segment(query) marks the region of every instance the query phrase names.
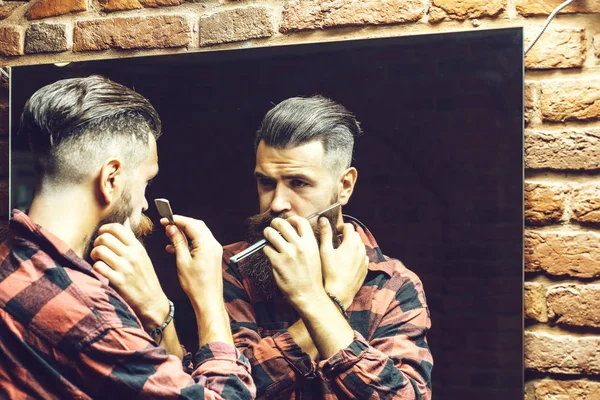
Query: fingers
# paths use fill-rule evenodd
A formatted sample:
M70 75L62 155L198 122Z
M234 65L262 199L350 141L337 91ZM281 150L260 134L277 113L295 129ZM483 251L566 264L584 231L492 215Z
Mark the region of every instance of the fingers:
M271 223L271 227L277 231L288 243L294 243L298 241L300 232L296 228L297 221L297 217L291 217L286 220L279 218L275 218Z
M100 227L98 231L98 235L101 235L105 233L109 233L115 237L120 241L127 246L137 245L139 242L135 237L131 229L121 224L115 223L107 224Z
M172 243L171 247L173 252L176 256L176 261L179 265L179 263L186 263L191 260L191 256L187 240L186 238L178 227L173 225L168 225L165 229L166 234Z
M268 227L264 229L263 233L268 242L271 244L273 250L275 250L278 252L284 252L289 244L279 233L278 231L271 227ZM267 252L264 253L268 256Z
M94 247L105 246L119 256L123 256L128 253L127 246L110 232L105 232L98 236L94 242Z
M332 237L332 228L329 220L324 217L320 217L318 221L321 236L320 243L320 251L322 260L324 265L330 265L334 254L333 242Z
M195 243L196 241L199 244L206 240L214 239L211 231L202 220L195 219L178 215L174 215L174 221L178 228L191 240L193 247L197 247Z
M356 231L354 227L351 223L344 223L342 229L342 234L344 239L348 237L349 238L352 233L356 233Z
M302 217L297 216L293 216L286 219L289 224L295 228L295 230L300 237L304 237L308 235L314 235L313 229L308 220Z
M90 254L90 258L95 261L102 261L114 270L119 270L122 266L123 261L121 257L116 254L109 248L103 245L95 247Z
M93 264L93 269L108 279L111 284L115 285L119 285L121 282L121 275L115 271L103 261L98 261Z

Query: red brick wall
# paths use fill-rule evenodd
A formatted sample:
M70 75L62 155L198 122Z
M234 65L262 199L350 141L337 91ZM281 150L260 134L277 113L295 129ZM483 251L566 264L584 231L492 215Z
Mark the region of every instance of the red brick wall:
M560 14L526 58L525 119L525 155L526 159L525 212L526 225L525 246L525 338L526 398L532 400L557 395L562 399L600 398L600 383L591 378L599 374L600 319L597 314L600 297L600 286L596 283L600 272L600 237L597 232L600 216L600 181L597 174L600 166L600 0L579 0ZM537 33L545 18L563 0L282 0L244 1L209 0L198 2L179 0L40 0L26 1L0 0L0 64L4 66L153 54L181 53L219 48L235 48L463 30L525 26L526 43ZM5 230L8 211L8 95L4 79L0 91L0 234Z

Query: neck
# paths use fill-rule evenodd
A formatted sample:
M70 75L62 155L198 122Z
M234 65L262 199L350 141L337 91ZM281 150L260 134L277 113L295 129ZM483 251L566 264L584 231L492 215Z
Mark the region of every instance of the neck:
M90 198L89 192L75 187L73 188L66 188L52 192L41 190L35 195L28 215L31 220L60 239L70 247L78 256L82 258L92 235L100 220L99 212L89 205L96 203L96 199Z

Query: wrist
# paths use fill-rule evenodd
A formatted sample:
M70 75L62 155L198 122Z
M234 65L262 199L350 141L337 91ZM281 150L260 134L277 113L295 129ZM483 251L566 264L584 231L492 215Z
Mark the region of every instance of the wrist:
M168 316L170 311L170 302L168 298L163 295L163 296L141 312L139 316L141 322L146 330L151 330L159 326L161 326Z
M162 324L152 329L149 334L159 345L162 341L163 337L163 333L168 326L172 323L174 316L175 310L173 302L167 299L169 306L169 312L166 318Z
M290 304L301 314L304 312L310 312L313 310L317 309L325 302L329 302L331 301L327 293L323 287L319 290L315 291L311 293L306 293L289 299Z
M349 297L344 295L345 294L343 289L341 289L334 287L328 287L326 284L325 289L326 291L329 295L334 296L338 299L344 307L345 309L349 308L352 303L354 299L353 297Z

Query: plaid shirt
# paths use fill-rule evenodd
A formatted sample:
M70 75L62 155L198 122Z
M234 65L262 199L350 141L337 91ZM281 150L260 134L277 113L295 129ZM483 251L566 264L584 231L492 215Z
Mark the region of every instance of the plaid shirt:
M110 287L106 279L93 271L90 265L80 258L60 240L35 224L22 212L16 210L9 229L9 237L0 247L0 398L21 399L32 398L55 399L98 399L102 398L155 399L246 399L254 397L255 389L251 378L249 362L239 351L224 343L211 343L201 348L196 355L196 364L191 376L185 372L180 360L157 345L143 329L137 317L120 296Z
M294 341L286 329L299 319L297 312L284 300L266 301L258 296L248 279L241 276L235 264L229 264L229 258L247 247L247 243L242 242L225 247L224 256L225 301L232 322L235 344L250 360L258 398L321 399L351 398L360 399L431 399L431 373L433 362L426 340L426 334L431 324L422 285L418 277L400 262L383 255L370 232L358 220L344 215L346 220L352 222L363 240L370 260L368 276L348 309L349 321L355 335L353 343L328 359L315 363Z

